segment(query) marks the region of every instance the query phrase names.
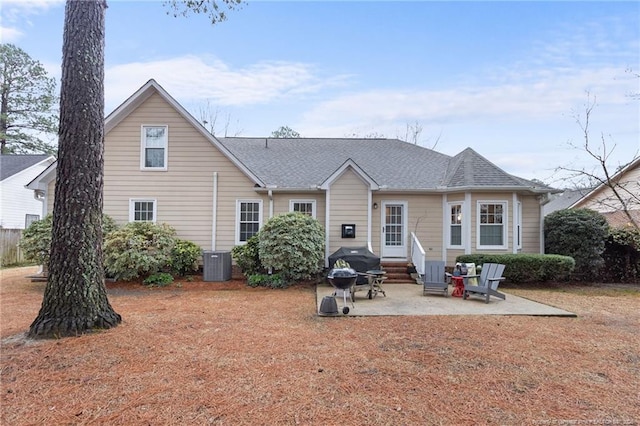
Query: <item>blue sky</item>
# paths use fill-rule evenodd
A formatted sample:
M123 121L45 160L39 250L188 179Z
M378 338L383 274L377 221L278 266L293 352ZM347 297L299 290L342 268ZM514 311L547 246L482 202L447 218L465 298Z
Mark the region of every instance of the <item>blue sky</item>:
M196 117L217 115L216 135L267 136L284 124L309 137L380 136L412 140L406 127L422 128L417 143L452 156L469 146L508 172L526 178L536 178L562 186L553 170L559 166L590 168L594 163L581 151L569 146L582 144L583 135L575 119L588 101L587 92L598 101L590 122L592 144L599 145L603 135L609 148L616 146L609 161L613 167L632 158L640 148L640 101L628 95L640 92L640 41L640 2L546 1L535 2L331 1L249 1L241 10L230 12L228 21L212 26L204 16L173 18L161 1L109 1L107 11L105 113L109 113L149 79L154 78ZM2 42L12 42L45 65L51 74L59 79L65 3L55 0L3 0L0 13Z

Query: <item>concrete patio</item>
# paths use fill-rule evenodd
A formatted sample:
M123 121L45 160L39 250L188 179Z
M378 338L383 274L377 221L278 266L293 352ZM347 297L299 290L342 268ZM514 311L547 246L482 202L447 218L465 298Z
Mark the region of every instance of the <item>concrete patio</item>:
M428 293L425 297L421 285L415 284L391 284L383 286L386 296L379 294L372 299L367 299L367 293L363 291L356 292L354 304L347 298L350 310L347 316L373 316L446 315L509 315L544 316L577 317L574 313L509 294L508 291L499 290L506 294L506 300L502 300L492 297L488 305L480 298L471 297L465 301L459 297L446 297L440 294ZM322 299L326 296L331 296L335 290L330 284L322 284L317 286L316 292L317 312L319 312ZM343 296L335 296L339 312L338 316L342 316Z

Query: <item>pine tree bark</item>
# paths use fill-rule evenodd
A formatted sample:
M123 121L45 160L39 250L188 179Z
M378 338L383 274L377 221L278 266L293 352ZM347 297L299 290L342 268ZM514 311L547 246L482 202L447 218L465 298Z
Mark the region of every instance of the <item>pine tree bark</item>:
M108 301L104 279L101 226L103 197L104 106L104 58L106 1L102 0L67 0L65 12L60 108L59 143L49 276L41 308L29 331L29 337L61 337L79 335L89 331L117 326L121 321L121 316L115 312Z

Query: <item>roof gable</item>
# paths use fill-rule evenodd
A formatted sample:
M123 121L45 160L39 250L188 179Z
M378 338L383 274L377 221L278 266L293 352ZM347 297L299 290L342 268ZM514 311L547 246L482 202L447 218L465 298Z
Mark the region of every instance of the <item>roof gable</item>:
M351 169L368 185L370 189L375 190L380 189L376 182L361 169L353 160L349 158L333 173L318 187L325 190L329 188L333 182L335 182L346 170Z
M121 121L142 104L151 96L156 93L174 109L201 134L236 166L243 172L256 184L260 186L267 186L259 178L240 161L212 134L185 109L167 92L152 78L139 89L105 118L105 135L118 125Z

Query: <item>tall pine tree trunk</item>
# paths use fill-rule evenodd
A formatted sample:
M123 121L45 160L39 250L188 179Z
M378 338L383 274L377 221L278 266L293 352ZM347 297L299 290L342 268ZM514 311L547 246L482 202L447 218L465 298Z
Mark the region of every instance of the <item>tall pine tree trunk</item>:
M101 228L102 212L104 128L104 55L106 2L102 0L67 0L65 14L60 110L59 143L49 276L41 308L29 331L30 337L58 337L78 335L91 330L115 327L121 322L121 317L112 308L107 298L104 277Z

